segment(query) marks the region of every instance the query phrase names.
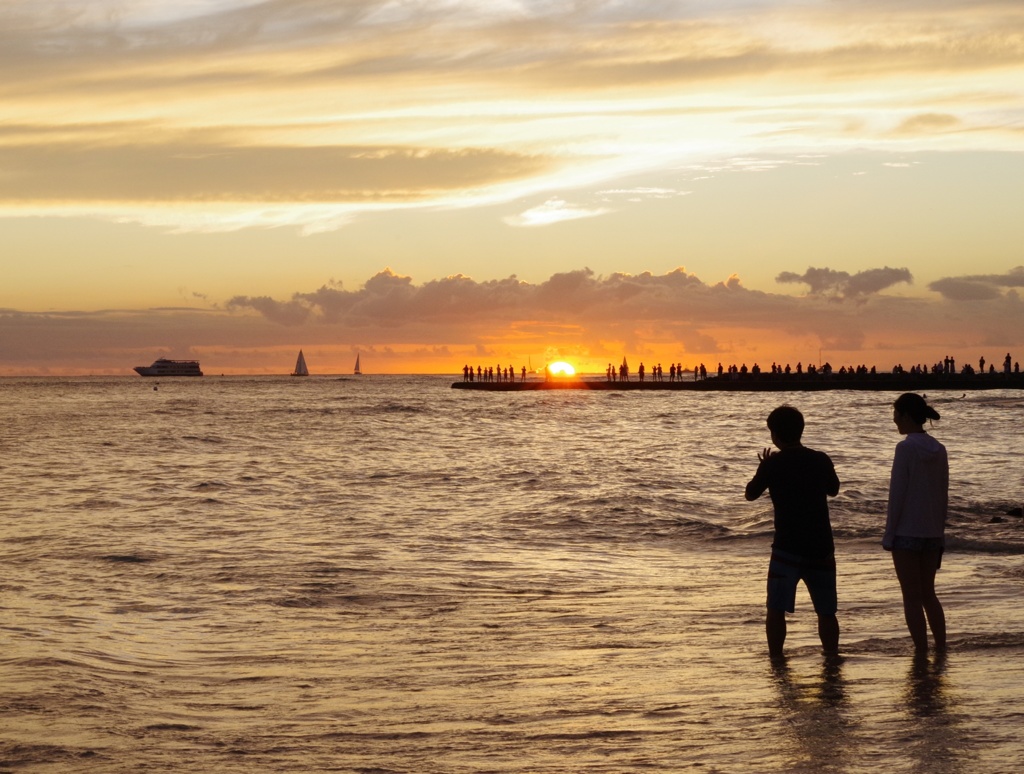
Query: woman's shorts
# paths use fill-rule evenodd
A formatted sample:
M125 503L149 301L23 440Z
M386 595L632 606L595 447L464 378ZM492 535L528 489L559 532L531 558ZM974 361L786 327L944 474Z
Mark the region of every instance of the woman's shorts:
M944 538L939 537L935 538L911 537L898 535L894 537L893 549L918 552L937 551L942 551L944 547Z
M938 560L936 564L936 569L940 569L944 550L944 538L929 538L900 536L898 535L894 537L893 549L918 553L938 553Z

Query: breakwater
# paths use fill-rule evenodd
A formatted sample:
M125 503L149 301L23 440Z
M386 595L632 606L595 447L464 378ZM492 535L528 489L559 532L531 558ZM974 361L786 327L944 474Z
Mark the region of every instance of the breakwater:
M665 381L611 381L601 377L558 377L520 381L458 381L451 384L452 389L501 392L548 390L660 391L771 392L805 392L829 390L923 392L938 390L970 391L1004 389L1024 389L1024 376L1018 373L1004 374L879 374L824 375L820 373L782 375L760 374L736 374L710 377L706 379Z

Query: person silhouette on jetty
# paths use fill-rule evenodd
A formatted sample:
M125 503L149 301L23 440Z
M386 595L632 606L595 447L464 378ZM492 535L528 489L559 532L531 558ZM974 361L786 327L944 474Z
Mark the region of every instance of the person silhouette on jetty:
M748 501L756 500L768 489L774 507L774 534L767 578L766 633L770 657L781 658L787 631L786 612L794 613L796 591L799 581L803 581L809 592L818 620L818 633L825 655L837 655L840 631L837 616L836 564L827 497L838 495L840 483L832 461L827 454L803 446L801 440L805 423L800 411L790 406L779 406L768 415L767 423L776 452L766 447L758 456L760 463L754 476L746 486L745 496Z
M948 455L945 447L922 428L926 420L939 420L939 413L927 403L923 397L914 393L904 393L893 404L893 420L904 439L897 444L891 471L886 526L882 543L884 548L890 551L902 593L905 619L917 653L928 651L926 619L934 637L936 649L942 651L946 646L946 625L944 611L935 591L935 575L940 566L944 547L944 534L948 503Z

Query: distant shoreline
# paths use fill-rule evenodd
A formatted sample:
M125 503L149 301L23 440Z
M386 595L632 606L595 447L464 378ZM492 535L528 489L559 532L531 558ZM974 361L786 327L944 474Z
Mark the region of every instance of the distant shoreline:
M1007 389L1024 389L1024 374L991 374L979 375L943 374L900 374L838 375L834 373L828 376L820 374L782 375L748 374L716 376L694 381L609 381L603 378L557 378L511 382L493 381L456 381L451 385L452 389L498 392L546 390L648 391L771 392L801 392L839 390L862 391L911 391L950 390L969 391Z

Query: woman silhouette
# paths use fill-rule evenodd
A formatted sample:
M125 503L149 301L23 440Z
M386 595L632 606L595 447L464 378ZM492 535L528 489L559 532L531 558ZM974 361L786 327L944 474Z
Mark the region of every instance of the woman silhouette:
M892 552L893 563L902 592L905 619L917 652L928 650L927 625L931 628L937 650L946 648L946 629L944 611L935 591L935 575L940 566L944 545L944 532L948 501L948 459L945 447L925 432L923 425L926 420L939 418L939 413L918 394L906 393L894 402L893 420L899 432L907 437L897 444L892 468L883 547Z

